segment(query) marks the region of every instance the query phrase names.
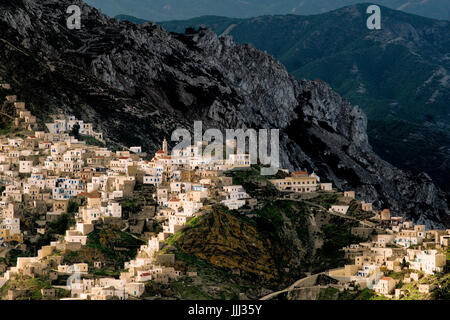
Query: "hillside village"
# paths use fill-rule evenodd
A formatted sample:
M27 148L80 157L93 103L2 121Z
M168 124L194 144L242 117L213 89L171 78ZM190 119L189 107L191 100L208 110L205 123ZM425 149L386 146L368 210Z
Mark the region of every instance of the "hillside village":
M11 119L11 131L0 138L0 181L3 186L0 204L0 258L5 258L11 251L29 252L26 243L38 245L38 240L60 225L67 226L67 230L39 248L33 255L19 256L13 266L0 265L0 291L2 298L12 300L30 297L27 289L10 285L29 279L48 279L34 298L78 300L137 299L144 295L148 281L167 284L184 277L194 279L199 275L194 271L181 271L177 269L175 255L165 250L170 239L216 204L250 217L253 209L261 205L258 199L251 197L243 185L236 184L226 172L251 168L249 154L233 154L225 160L205 160L201 155L208 142L201 142L170 154L167 140L162 141L161 149L151 157L138 146L132 146L127 150L113 150L106 146L106 138L91 125L71 116L57 115L40 130L36 118L16 96L9 95L3 105L2 115ZM360 290L369 289L379 296L398 299L408 295L415 290L404 286L414 284L420 294L427 295L437 288L433 281L438 273L448 273L447 264L450 230L427 230L424 225L417 225L400 216L393 216L388 208L378 212L372 208L372 203L358 200L353 190L342 190L342 194L314 173L281 171L269 180L283 198L301 201L311 199L318 193L340 194L342 201L323 208L327 214L357 221L360 225L352 229L352 234L367 240L341 248L347 260L353 262L339 268L326 271L327 276L335 280L335 287L342 291L352 288ZM106 227L112 226L136 241L137 255L123 262L120 273L109 275L100 272L108 262L92 259L91 263L71 263L70 256L85 250L92 236ZM363 218L348 216L351 201L356 201ZM10 84L0 83L3 90L11 90ZM235 150L235 141L227 141L227 146ZM8 107L13 115L5 114ZM95 270L98 277L90 277ZM114 252L124 248L113 247Z

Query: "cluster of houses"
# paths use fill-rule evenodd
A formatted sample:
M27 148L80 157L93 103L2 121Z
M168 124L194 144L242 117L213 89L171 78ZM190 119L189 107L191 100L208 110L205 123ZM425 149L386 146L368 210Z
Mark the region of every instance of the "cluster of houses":
M406 283L421 280L417 285L419 293L428 294L436 287L430 276L442 272L447 264L446 250L448 250L450 238L450 230L427 230L425 225L417 225L401 216L392 216L389 208L381 211L374 210L371 202L357 201L363 212L369 212L373 214L371 221L366 220L362 221L361 226L352 228L352 234L367 240L344 248L345 258L354 262L343 267L328 271L328 275L340 281L342 289L356 284L362 289L367 288L372 289L378 294L393 298L401 298L405 293L397 287L399 280L388 276L391 272L405 272L406 276L402 281ZM309 174L305 172L294 172L282 179L271 179L271 183L281 192L309 194L321 190L334 192L331 183L320 183L320 178L314 174ZM351 201L356 200L356 191L345 191L341 200L342 204L334 204L328 209L329 213L345 217L348 213Z
M124 151L112 151L106 148L89 145L69 134L77 124L80 133L103 141L103 135L95 131L92 125L72 117L58 117L46 125L48 131L31 131L37 127L36 119L15 96L7 96L7 102L14 106L16 115L14 119L15 127L25 133L20 136L0 138L0 182L5 185L0 202L0 245L23 242L24 238L32 240L35 235L21 231L21 221L27 214L36 217L37 233L45 234L47 224L68 212L72 201L79 203L75 213L76 223L60 239L42 247L36 257L18 257L16 266L9 268L0 277L0 287L18 275L46 276L52 281L63 275L70 275L71 280L62 288L71 291L71 299L101 300L114 298L123 299L142 296L147 281L167 283L183 276L197 278L196 272L181 273L174 268L175 256L165 250L168 239L201 213L211 201L222 204L233 211L255 203L241 185L233 185L232 179L223 173L228 170L250 167L250 155L234 153L226 159L204 159L202 152L207 142L199 142L169 154L167 139L152 158L145 158L141 147L136 146ZM352 232L372 240L344 248L347 258L354 259L355 263L339 270L330 271L333 275L356 282L386 294L393 290L388 277L382 277L383 268L396 271L405 258L410 268L428 274L442 270L446 260L440 249L448 244L450 231L426 231L424 226L415 226L399 217L391 217L387 210L378 214L386 226L381 233L368 227L355 228ZM89 234L95 230L96 225L113 221L123 222L122 202L133 196L137 185L152 186L155 208L142 208L146 218L161 223L162 230L149 235L146 244L141 246L135 259L125 263L121 278L102 277L91 279L82 276L89 274L90 268L102 268L103 261L95 262L93 267L83 263L66 265L59 252L81 250L87 243ZM334 192L331 183L322 183L317 175L304 172L294 172L285 178L270 180L279 191L307 194L320 190ZM346 215L349 207L335 205L329 210L334 213ZM55 288L42 290L42 296L51 299L56 297ZM431 238L434 242L433 248L413 249L411 245L423 245ZM361 202L363 211L372 211L372 203ZM127 228L141 234L142 228L130 225L127 219ZM9 298L17 298L22 292L13 290L7 294ZM344 196L355 199L355 193L349 190ZM235 141L227 141L227 146L236 149Z
M392 298L400 298L405 294L400 288L396 288L400 280L387 276L393 272L403 272L405 276L402 283L416 282L421 278L421 282L417 284L419 293L429 294L435 287L431 276L437 273L443 272L447 262L446 253L448 249L450 237L450 230L426 230L425 225L414 225L412 221L407 221L402 217L390 216L390 211L386 209L379 213L377 217L380 221L379 227L373 228L365 226L352 228L352 234L367 240L341 249L345 252L345 257L354 263L341 268L330 270L327 274L344 282L354 282L362 288L368 288L373 290L377 293Z
M102 133L94 131L93 124L87 123L82 120L77 119L73 116L66 118L63 116L59 116L51 123L46 123L46 126L50 134L60 134L69 133L73 130L76 125L78 125L78 133L82 135L90 136L102 142L104 142Z
M77 251L86 245L89 233L93 232L96 224L111 220L122 221L122 201L133 195L136 184L155 186L153 197L158 206L158 210L149 210L149 216L163 224L163 231L149 238L147 245L141 247L136 259L125 264L126 272L122 273L121 279L101 278L94 281L87 279L72 282L66 287L75 299L106 299L114 296L123 299L133 296L139 297L143 292L145 282L150 280L164 282L178 278L181 274L173 268L174 255L159 252L164 246L165 240L178 231L200 212L206 200L213 196L231 209L238 209L251 199L242 186L233 186L231 177L224 176L223 172L235 168L250 167L250 157L245 154L233 154L226 160L205 161L201 154L206 142L201 142L169 155L167 142L164 138L161 150L157 151L151 160L143 159L142 147L132 147L128 150L112 152L106 148L89 145L70 134L75 125L79 126L79 134L91 136L103 141L102 134L94 131L93 126L75 118L59 116L51 123L46 123L47 131L31 131L37 128L36 119L15 96L9 96L5 99L15 110L14 126L22 134L0 138L0 181L4 186L0 203L0 244L22 243L24 238L33 240L34 235L27 231L21 232L21 220L27 215L33 215L38 226L37 233L45 234L47 224L67 212L72 201L79 203L78 209L75 213L76 223L61 239L41 248L36 257L19 257L16 266L6 270L0 278L0 286L20 274L31 276L48 276L52 280L63 274L86 274L89 270L88 264L65 265L62 257L55 252ZM46 290L41 294L51 298L55 291ZM20 289L8 295L17 298L20 294ZM188 276L195 277L195 272L188 272Z

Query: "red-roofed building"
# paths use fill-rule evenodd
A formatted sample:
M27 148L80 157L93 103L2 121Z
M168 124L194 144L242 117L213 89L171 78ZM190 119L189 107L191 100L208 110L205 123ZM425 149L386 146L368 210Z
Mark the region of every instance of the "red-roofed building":
M318 182L317 177L312 175L310 176L305 172L293 172L290 176L283 179L271 179L270 181L279 191L283 191L304 193L315 192L318 187Z
M308 172L304 171L299 171L295 172L292 172L292 175L295 176L300 176L298 175L307 176L308 174Z
M138 271L136 280L139 282L144 282L152 280L152 276L150 272L146 271Z

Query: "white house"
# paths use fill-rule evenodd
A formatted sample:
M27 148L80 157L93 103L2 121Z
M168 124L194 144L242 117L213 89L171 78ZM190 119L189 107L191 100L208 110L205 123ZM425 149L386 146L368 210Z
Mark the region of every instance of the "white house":
M19 173L30 173L32 172L33 162L34 161L20 161L19 164Z
M410 265L409 268L415 270L422 271L427 274L432 274L435 272L442 272L446 264L446 254L440 253L436 250L425 250L416 254L416 258L408 261Z
M373 290L378 293L381 294L385 295L389 294L395 289L396 283L394 279L390 277L382 277L378 282L377 284L373 286Z
M349 207L350 206L342 205L332 205L330 209L328 210L331 212L335 212L343 214L347 214Z

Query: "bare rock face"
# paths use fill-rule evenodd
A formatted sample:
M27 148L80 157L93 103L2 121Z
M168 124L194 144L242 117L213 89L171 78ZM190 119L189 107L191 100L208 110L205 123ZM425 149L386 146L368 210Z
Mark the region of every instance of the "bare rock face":
M111 19L78 0L8 1L0 3L0 75L9 80L21 96L43 121L50 111L60 110L93 122L112 140L129 146L139 144L149 151L156 151L163 136L170 137L172 131L179 126L192 128L194 120L203 120L204 127L231 128L280 128L281 156L283 166L290 169L305 169L316 172L325 180L331 181L341 189L356 189L358 197L368 201L374 201L377 208L390 208L394 213L410 217L431 227L449 225L449 206L446 194L437 189L426 175L413 176L403 172L382 160L371 150L366 133L367 120L360 108L350 105L322 81L296 81L277 60L249 45L238 45L228 37L219 37L208 29L189 34L171 34L150 22L140 26ZM67 6L78 4L82 9L82 30L66 29Z

